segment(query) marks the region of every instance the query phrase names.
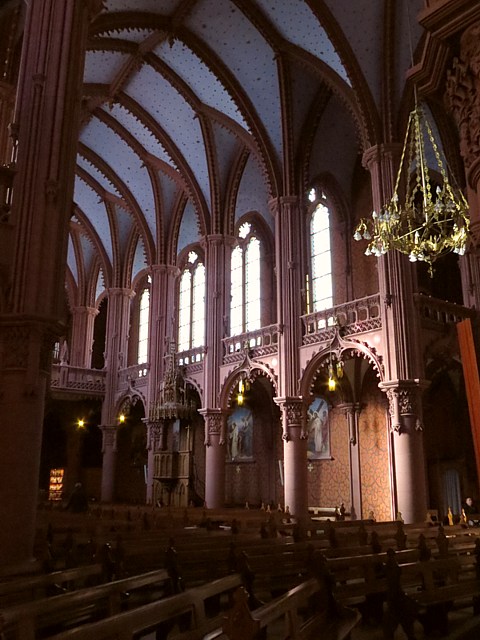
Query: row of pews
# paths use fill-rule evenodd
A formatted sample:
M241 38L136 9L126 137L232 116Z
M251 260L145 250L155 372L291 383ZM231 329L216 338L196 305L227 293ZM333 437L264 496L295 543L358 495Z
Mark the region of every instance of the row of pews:
M48 534L58 559L64 544L89 547L92 556L77 554L86 564L75 567L64 567L48 573L5 579L0 583L0 637L4 640L32 640L38 638L159 638L166 639L286 637L297 638L323 637L340 639L348 636L360 620L381 624L389 587L389 566L398 566L402 589L415 605L416 614L427 632L447 633L450 609L454 606L470 606L478 614L480 595L480 538L478 529L459 526L444 528L391 523L315 521L296 526L281 512L252 511L245 518L233 511L211 513L197 510L197 522L180 514L164 527L113 527L110 519L102 519L103 527L97 518L55 514ZM203 526L207 518L216 526ZM110 553L106 564L105 544ZM47 530L42 526L40 539Z

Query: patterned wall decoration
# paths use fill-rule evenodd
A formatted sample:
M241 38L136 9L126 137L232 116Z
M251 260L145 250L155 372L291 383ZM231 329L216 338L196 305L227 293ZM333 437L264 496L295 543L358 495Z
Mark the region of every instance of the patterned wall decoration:
M362 509L364 517L368 517L369 512L373 511L377 521L383 521L392 519L390 474L389 473L389 449L385 399L382 393L373 387L374 381L371 387L363 397L364 406L359 418L359 431L360 465L362 484Z
M319 460L310 460L308 464L309 471L308 478L308 506L332 507L337 506L344 502L348 510L351 502L350 485L349 444L347 421L344 412L334 408L330 410L330 427L331 459Z
M283 460L283 446L281 425L279 421L279 416L273 416L269 403L259 404L255 403L252 407L250 416L253 423L252 432L252 457L244 457L238 456L234 459L226 462L225 492L227 504L244 505L246 501L252 506L260 506L261 502L275 504L283 503L283 488L280 482L279 460Z

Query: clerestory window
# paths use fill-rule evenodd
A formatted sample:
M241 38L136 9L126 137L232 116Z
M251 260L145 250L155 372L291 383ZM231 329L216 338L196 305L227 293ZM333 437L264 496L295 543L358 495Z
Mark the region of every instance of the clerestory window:
M138 347L137 364L144 364L148 362L149 327L150 299L150 289L148 288L143 289L140 299L139 312L138 343Z
M195 251L191 251L188 256L187 263L180 276L179 305L178 348L180 352L203 346L205 339L205 267L199 256Z
M309 199L314 205L310 220L310 259L311 281L309 296L309 303L311 303L311 311L315 312L333 307L333 289L330 220L330 208L325 193L316 189L312 189L309 194Z
M238 237L238 243L232 252L231 263L231 295L230 318L230 335L236 335L261 328L261 243L250 223L246 222L240 226Z

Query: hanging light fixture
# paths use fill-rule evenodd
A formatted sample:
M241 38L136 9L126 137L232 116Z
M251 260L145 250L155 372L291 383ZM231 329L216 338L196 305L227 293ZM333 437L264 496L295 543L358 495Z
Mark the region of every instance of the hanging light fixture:
M337 357L335 353L331 352L330 355L327 368L328 376L328 387L329 391L335 391L338 381L343 378L344 372L344 364L343 360L339 357Z
M238 384L238 390L236 398L237 406L243 406L245 402L245 396L246 392L250 389L250 382L246 379L240 379L240 380Z
M453 187L449 180L436 142L423 110L415 98L415 108L410 114L399 168L392 198L379 213L373 211L371 219L362 219L356 227L354 239L370 241L364 254L378 257L393 249L407 255L412 262L423 261L429 265L429 275L433 276L433 263L442 256L450 252L464 255L469 232L468 203L460 190ZM434 168L441 177L442 181L433 194L430 173ZM426 153L426 147L432 149L431 157L435 159L435 167L429 168ZM400 188L405 190L404 198L400 197Z

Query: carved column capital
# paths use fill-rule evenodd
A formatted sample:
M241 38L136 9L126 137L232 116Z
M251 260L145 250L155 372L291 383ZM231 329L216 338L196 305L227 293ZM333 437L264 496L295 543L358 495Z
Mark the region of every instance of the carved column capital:
M117 438L118 428L114 425L99 425L99 427L102 432L102 453L104 453L108 450L115 452L117 451Z
M387 158L390 160L397 161L400 159L402 151L402 145L399 143L384 143L375 145L364 151L362 158L362 164L365 169L372 171L375 167L380 165Z
M428 387L428 382L419 380L398 380L396 381L387 381L379 384L379 388L386 393L388 400L388 405L391 422L391 430L399 434L408 432L407 423L413 425L414 431L423 431L422 415L421 396L422 391Z
M225 444L225 416L221 409L200 409L199 412L204 418L205 422L205 440L204 444L207 446L212 446L212 437L218 438L218 444L223 445Z
M26 386L25 393L29 395L34 395L38 386L39 374L46 374L50 372L54 345L59 333L59 327L54 326L39 319L18 316L18 320L5 322L0 324L0 367L3 371L14 370L26 370L26 377L25 382Z
M284 397L282 398L274 398L274 402L278 405L282 413L282 426L283 432L282 439L287 442L292 439L291 429L300 429L300 439L308 439L308 434L306 426L306 409L302 397Z

